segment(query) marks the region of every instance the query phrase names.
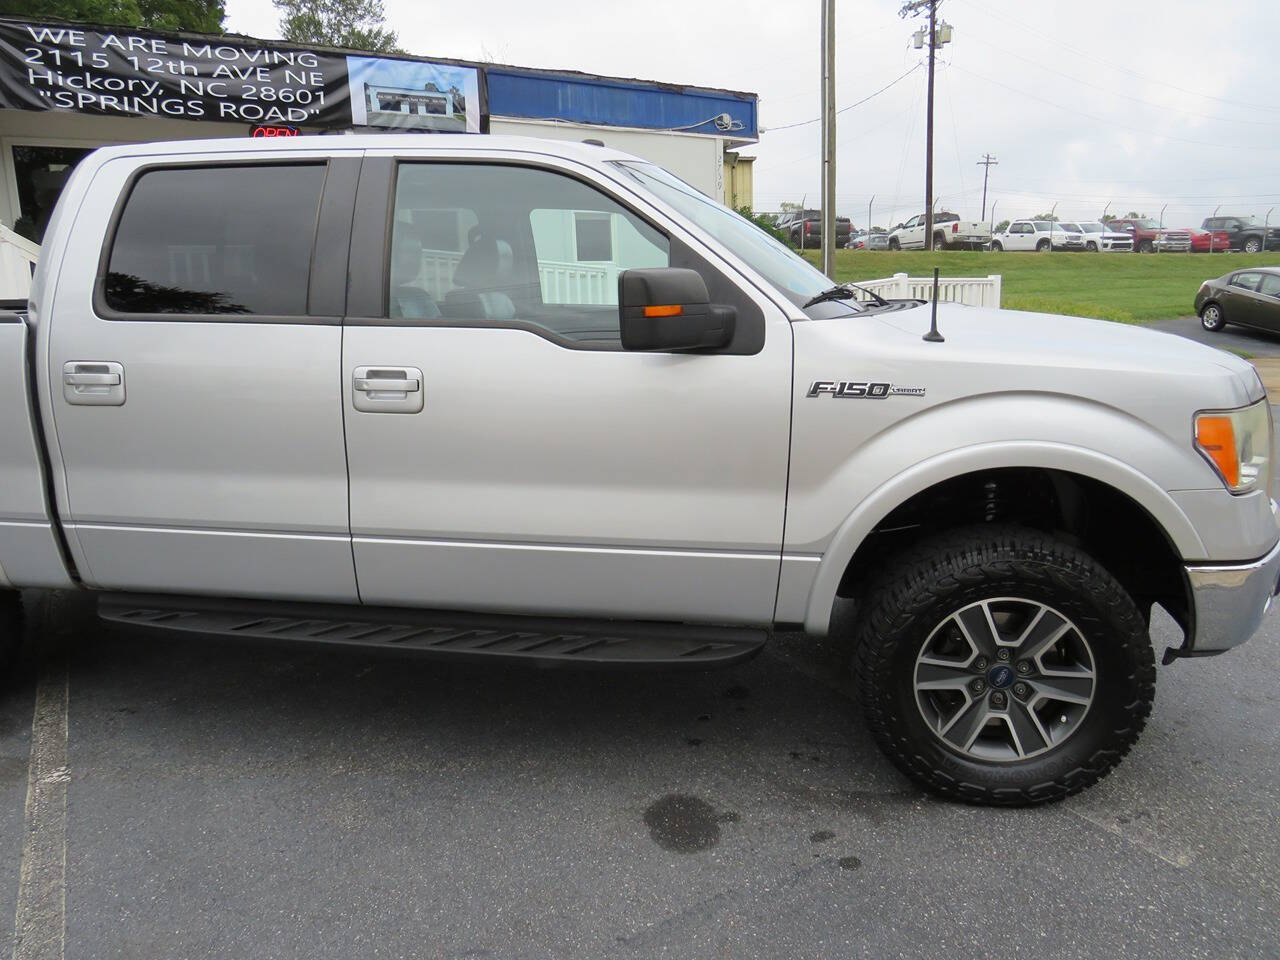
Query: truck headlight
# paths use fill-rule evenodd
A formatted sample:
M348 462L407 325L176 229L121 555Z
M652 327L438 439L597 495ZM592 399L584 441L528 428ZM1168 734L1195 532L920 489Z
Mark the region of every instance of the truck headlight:
M1246 493L1259 488L1269 490L1271 484L1273 427L1269 401L1265 399L1244 408L1228 411L1200 412L1195 419L1195 444L1197 449L1210 463L1232 493Z

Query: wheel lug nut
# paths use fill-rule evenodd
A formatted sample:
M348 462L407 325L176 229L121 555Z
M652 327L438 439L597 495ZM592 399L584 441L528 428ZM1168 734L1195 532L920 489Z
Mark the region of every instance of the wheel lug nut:
M990 701L992 706L996 708L1003 708L1006 704L1006 695L1000 691L995 691L991 693Z
M973 663L974 670L985 671L989 664L988 659L984 656L978 656Z
M997 658L1002 661L1008 661L1010 658L1010 652L1007 648L1003 648L997 651Z
M1016 682L1013 687L1013 693L1020 699L1025 699L1031 691L1029 685L1023 682Z
M1031 664L1026 661L1021 661L1016 664L1016 670L1018 674L1024 676L1030 674L1031 670Z
M985 688L985 682L979 678L975 678L969 685L972 693L977 694L981 694Z

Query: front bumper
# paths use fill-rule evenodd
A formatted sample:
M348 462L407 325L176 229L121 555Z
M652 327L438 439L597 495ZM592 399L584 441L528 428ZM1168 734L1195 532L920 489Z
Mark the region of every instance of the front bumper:
M1192 598L1191 620L1182 649L1170 648L1165 655L1165 664L1179 657L1208 656L1224 652L1245 642L1256 633L1280 589L1280 541L1265 556L1251 563L1232 565L1187 565L1186 570Z

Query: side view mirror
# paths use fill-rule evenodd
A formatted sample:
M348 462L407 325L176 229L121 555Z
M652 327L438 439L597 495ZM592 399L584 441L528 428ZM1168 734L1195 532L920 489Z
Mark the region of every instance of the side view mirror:
M621 343L624 349L638 351L677 352L723 348L732 341L737 315L733 307L710 304L706 283L697 271L684 268L647 268L624 270L618 275Z

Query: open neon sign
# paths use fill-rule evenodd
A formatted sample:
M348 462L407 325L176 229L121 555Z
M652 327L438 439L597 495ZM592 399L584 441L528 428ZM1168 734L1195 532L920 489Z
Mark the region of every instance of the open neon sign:
M270 125L266 124L256 124L251 127L250 137L257 138L294 137L299 135L299 130L295 126L279 124Z

